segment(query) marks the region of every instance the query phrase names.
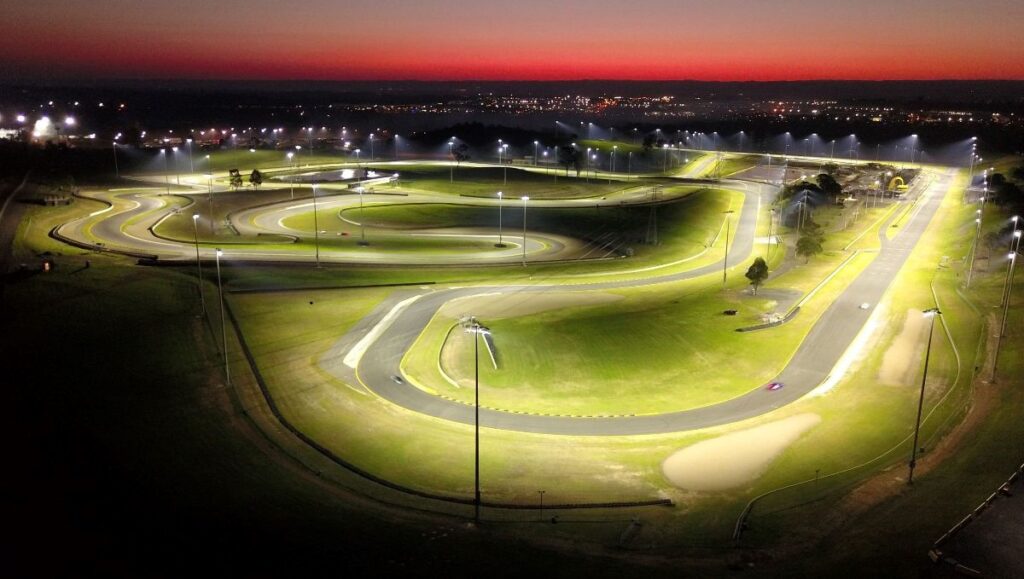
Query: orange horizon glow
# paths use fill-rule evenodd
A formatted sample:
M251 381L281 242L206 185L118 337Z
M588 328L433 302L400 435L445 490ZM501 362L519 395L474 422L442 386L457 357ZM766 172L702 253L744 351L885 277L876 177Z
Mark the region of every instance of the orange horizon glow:
M171 6L140 0L128 6L107 0L69 8L54 0L38 0L31 5L13 7L13 17L0 26L0 71L12 76L277 80L704 80L711 81L1024 79L1024 39L1012 31L1011 19L988 21L971 10L969 16L946 14L936 9L921 13L906 27L900 25L893 7L876 3L890 18L846 23L840 13L805 14L726 0L697 14L679 8L690 1L638 0L653 13L677 14L682 27L655 17L617 19L621 4L594 0L576 16L531 0L520 0L520 4L542 10L550 19L523 11L507 12L507 20L496 20L487 7L502 12L492 1L481 0L470 7L456 0L424 0L409 8L394 0L337 5L321 0L309 0L323 9L324 18L305 8L281 13L262 0L225 0L214 8L189 0ZM359 8L367 12L357 28L332 27L331 18L350 23ZM835 4L839 13L850 8L837 0L821 0L820 5ZM933 5L967 6L956 0L936 0ZM798 0L778 0L778 5L808 6ZM730 3L744 19L722 13ZM1024 9L1008 3L1002 7L1020 13L1024 22ZM1005 4L1000 0L983 0L978 3Z

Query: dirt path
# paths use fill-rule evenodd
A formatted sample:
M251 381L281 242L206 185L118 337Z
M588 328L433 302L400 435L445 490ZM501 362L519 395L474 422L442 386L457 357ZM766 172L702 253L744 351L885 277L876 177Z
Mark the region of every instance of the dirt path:
M878 375L879 383L896 386L910 385L915 381L920 365L921 355L927 334L928 326L920 310L908 309L903 322L902 329L886 351Z
M738 487L755 479L763 473L775 458L807 431L821 422L820 415L809 413L804 413L712 439L699 442L678 451L668 457L662 464L663 473L673 486L692 491L720 491Z

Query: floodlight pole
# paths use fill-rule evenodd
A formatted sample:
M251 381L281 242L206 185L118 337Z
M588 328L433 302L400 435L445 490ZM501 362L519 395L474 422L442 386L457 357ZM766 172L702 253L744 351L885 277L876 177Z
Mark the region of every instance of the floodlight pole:
M117 155L117 142L113 140L112 145L113 153L113 157L115 168L115 176L119 179L119 169Z
M165 178L166 194L168 195L170 194L169 185L169 170L167 158L168 155L165 148L164 150L163 147L160 151L164 161L165 171Z
M984 194L981 198L981 206L977 211L978 216L976 219L977 226L975 239L971 253L971 260L965 287L969 288L972 280L976 255L978 246L980 239L980 235L983 225L984 210L986 198ZM987 186L985 192L987 195Z
M368 245L365 234L365 228L364 209L363 196L364 190L362 186L357 188L357 193L359 194L360 206L360 220L361 238L359 242L359 246L364 246Z
M213 180L212 167L211 172L208 176L208 199L210 210L210 225L211 235L215 235L215 220L213 199L212 192Z
M991 380L995 383L1002 340L1005 331L1012 290L1016 259L1019 249L1021 232L1015 230L1014 237L1011 242L1014 246L1010 254L1010 261L1003 308L1003 313L994 356L992 374Z
M317 268L321 267L320 261L319 242L319 234L317 210L317 203L316 199L317 195L317 185L314 183L312 187L312 194L314 213L314 227L315 249L315 259Z
M224 252L218 247L215 251L219 298L220 304L220 312L222 331L224 365L226 380L229 385L231 382L228 357L226 331L225 306L223 292L220 263L220 258Z
M775 218L775 209L771 207L770 212L770 218L768 232L769 237L767 255L770 261L772 251L773 241L773 230Z
M474 422L475 448L475 474L474 511L474 521L478 526L480 521L481 493L480 490L480 428L479 413L480 409L479 402L479 343L480 325L474 318L473 323L475 367L475 397L474 404L475 418Z
M499 231L499 240L495 247L505 247L502 236L502 210L503 192L499 191L497 194L498 200L499 217L498 221Z
M527 203L530 197L526 196L522 196L523 206L523 232L522 236L523 240L522 245L522 264L524 268L526 265L526 216Z
M930 352L934 330L935 320L941 313L938 308L932 308L922 313L931 317L924 369L921 385L918 408L916 418L912 451L909 466L907 485L913 485L913 475L916 464L920 428L927 375L930 356Z
M1004 280L1004 284L1000 306L1003 306L1009 300L1008 286L1013 274L1012 271L1015 260L1016 250L1015 245L1019 240L1018 224L1019 220L1018 215L1011 218L1013 225L1009 247L1009 254L1010 262L1008 265L1007 273Z
M198 286L201 304L202 315L206 315L207 311L206 310L205 298L203 288L203 278L202 271L198 238L198 229L197 222L200 217L198 213L192 216L195 249L196 255L196 262L198 273Z
M726 212L726 227L725 250L723 265L723 285L725 285L727 281L727 268L729 252L729 242L731 223L731 214L734 212L731 210Z

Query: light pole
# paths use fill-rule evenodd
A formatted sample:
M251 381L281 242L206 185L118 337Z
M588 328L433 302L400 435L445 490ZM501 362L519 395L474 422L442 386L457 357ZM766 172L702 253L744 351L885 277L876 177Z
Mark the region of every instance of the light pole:
M617 148L617 144L612 147L611 158L611 163L610 170L611 168L611 173L615 173L616 166L615 165ZM608 182L611 183L611 176L609 176Z
M374 143L374 132L369 134L370 156L371 163L374 159L374 151L373 147Z
M160 153L163 158L164 162L165 174L165 178L166 194L169 195L169 171L167 157L167 153L165 148L161 148Z
M176 178L176 185L180 186L180 172L178 166L178 161L177 157L178 147L174 146L176 147L172 147L172 153L174 157L175 168Z
M115 168L115 176L119 179L119 169L117 155L117 144L116 140L112 141L113 156Z
M506 246L503 242L502 235L502 208L503 192L497 192L498 201L499 217L498 221L499 231L499 240L495 247L502 248Z
M503 157L499 156L499 163L501 163L503 167L503 185L507 185L507 164L502 163L502 158ZM502 151L505 155L505 162L507 163L507 155L508 143L501 146Z
M535 147L534 162L534 166L538 165L538 154L539 141L535 140L534 143Z
M188 154L190 170L190 175L194 173L194 165L192 151L192 147L193 139L189 138L186 141L186 145L188 150Z
M290 191L290 196L293 201L294 199L294 180L295 176L293 175L289 177ZM285 155L290 165L292 164L292 160L294 156L294 152L289 152Z
M627 181L631 180L631 165L632 151L629 151L627 157Z
M1009 246L1010 258L1012 260L1015 253L1015 242L1019 237L1019 233L1017 227L1020 218L1016 215L1010 218L1013 225ZM1003 290L1000 305L1004 305L1009 296L1007 292L1007 283L1011 276L1010 270L1012 270L1009 263Z
M773 241L773 230L775 218L775 208L770 208L769 235L767 256L770 261L772 251Z
M489 334L489 330L480 325L475 317L471 317L470 325L467 331L473 334L474 344L474 367L475 383L474 418L474 521L478 526L480 519L481 496L480 487L480 423L479 416L480 412L479 397L479 341L481 335Z
M199 246L198 237L198 228L197 223L200 216L198 213L192 215L193 226L196 257L196 262L198 273L198 286L201 303L202 316L206 314L206 309L205 298L203 288L203 280Z
M923 316L931 318L924 369L921 386L916 420L915 426L912 451L909 463L908 480L908 485L913 483L913 475L916 464L916 457L918 450L918 445L920 426L922 414L930 352L934 330L935 318L941 314L938 308L931 308L923 312Z
M312 184L312 197L314 213L314 228L315 250L315 260L317 269L321 267L320 261L319 242L319 237L317 201L317 184Z
M983 225L984 208L986 197L982 195L981 200L981 207L975 211L978 216L975 221L977 225L976 230L976 234L971 254L971 260L966 283L966 287L969 288L972 280L976 255L978 246L980 239L980 235Z
M997 369L1002 339L1005 333L1005 329L1007 320L1012 290L1016 259L1018 253L1022 231L1015 230L1011 241L1012 249L1009 255L1009 263L1006 286L1004 293L1003 313L994 356L992 375L992 381L996 381Z
M540 521L544 521L544 516L543 512L544 508L544 498L545 490L537 490L540 498L540 516L539 514Z
M453 183L454 161L453 148L454 142L450 140L448 143L449 150L450 168L450 183Z
M529 200L529 196L523 196L521 198L523 202L523 232L522 236L523 240L522 245L522 264L525 268L526 264L526 215L527 203Z
M668 152L668 144L663 144L664 157L663 158L663 172L667 172Z
M726 227L725 250L723 264L723 285L725 285L727 280L727 269L729 250L729 242L731 222L731 215L733 210L725 211L726 215Z
M357 245L363 246L367 246L368 242L366 241L365 230L364 207L363 198L364 188L361 186L356 189L359 196L360 204L360 220L361 238Z
M220 263L223 252L220 248L216 248L215 252L219 299L220 303L220 314L222 330L222 336L224 365L226 380L229 385L231 383L227 348L225 306L223 292Z

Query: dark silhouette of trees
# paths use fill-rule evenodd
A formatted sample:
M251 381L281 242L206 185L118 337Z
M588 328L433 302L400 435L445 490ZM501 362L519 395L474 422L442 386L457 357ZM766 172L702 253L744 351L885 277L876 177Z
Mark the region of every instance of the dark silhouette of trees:
M238 169L229 169L229 186L235 189L239 188L243 186L243 179Z
M825 173L817 175L817 183L822 192L834 199L841 197L843 193L843 189L842 185L838 183L832 175Z
M823 248L820 241L813 236L803 235L797 240L796 249L797 254L805 258L805 263L809 262L810 257L817 255L823 252Z
M459 143L452 148L452 155L457 167L463 162L469 160L470 158L468 145L464 143Z
M574 167L578 178L580 171L581 152L576 147L569 145L558 148L558 164L564 166L566 174L567 176L570 167Z
M758 287L766 280L769 274L768 266L764 259L760 257L757 257L748 269L745 275L749 281L753 289L753 294L756 295Z
M251 173L249 177L249 181L254 189L258 189L263 182L263 178L262 174L258 169L254 169Z

